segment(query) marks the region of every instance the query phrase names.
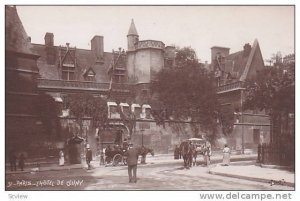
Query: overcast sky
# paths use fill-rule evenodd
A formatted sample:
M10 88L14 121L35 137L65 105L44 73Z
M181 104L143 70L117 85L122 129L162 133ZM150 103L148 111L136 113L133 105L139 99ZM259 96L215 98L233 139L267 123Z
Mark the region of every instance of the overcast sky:
M189 46L195 49L198 57L202 62L211 60L210 49L213 46L220 46L229 47L231 53L242 50L244 44L248 43L252 44L256 38L258 38L264 59L270 58L272 54L281 51L283 55L289 54L294 52L294 7L290 6L17 6L18 13L28 35L31 36L33 43L44 44L44 36L46 32L52 32L54 35L54 45L63 45L67 42L78 48L90 49L90 41L94 35L100 35L104 36L104 50L109 53L113 49L117 50L119 46L127 50L127 40L126 36L132 19L134 20L140 39L141 40L151 39L163 41L167 46L172 44L180 47Z

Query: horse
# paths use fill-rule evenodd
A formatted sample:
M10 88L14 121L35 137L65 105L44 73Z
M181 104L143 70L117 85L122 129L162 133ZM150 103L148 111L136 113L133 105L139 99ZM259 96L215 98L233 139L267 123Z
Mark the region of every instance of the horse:
M138 147L138 151L140 156L142 156L141 159L141 164L146 164L146 156L149 152L153 157L154 155L154 151L153 149L142 146L143 147Z
M185 141L180 144L180 148L184 162L184 168L185 168L189 169L192 165L193 157L194 153L194 149L193 145L192 145L187 141Z

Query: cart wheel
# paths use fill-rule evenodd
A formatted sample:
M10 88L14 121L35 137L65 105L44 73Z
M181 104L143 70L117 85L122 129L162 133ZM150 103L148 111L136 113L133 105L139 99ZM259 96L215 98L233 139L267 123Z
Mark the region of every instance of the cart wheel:
M117 166L118 165L122 162L123 158L121 154L116 154L113 158L113 166Z

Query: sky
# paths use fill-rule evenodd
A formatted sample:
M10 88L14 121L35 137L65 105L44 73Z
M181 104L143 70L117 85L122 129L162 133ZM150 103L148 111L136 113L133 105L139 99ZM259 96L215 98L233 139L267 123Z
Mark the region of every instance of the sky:
M222 46L230 48L230 53L242 50L245 43L253 43L255 39L258 39L264 59L268 59L275 53L279 51L284 55L294 52L294 6L17 6L19 16L27 33L31 38L33 43L44 44L44 37L46 32L50 32L54 34L54 45L65 45L68 41L71 46L76 46L77 48L90 49L90 41L94 35L100 35L104 36L104 51L109 52L116 50L120 47L127 50L127 34L132 18L134 21L141 41L149 39L162 41L167 45L173 45L181 47L189 46L196 50L198 58L203 62L208 60L209 64L211 60L210 49L213 46Z

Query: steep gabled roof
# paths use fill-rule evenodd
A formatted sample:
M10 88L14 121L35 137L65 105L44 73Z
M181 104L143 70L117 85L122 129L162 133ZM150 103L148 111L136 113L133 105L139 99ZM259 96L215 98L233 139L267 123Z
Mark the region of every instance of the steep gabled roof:
M245 81L250 71L254 59L259 60L258 62L263 62L261 54L259 45L257 40L256 38L248 54L245 54L244 50L233 53L229 55L225 58L225 67L224 71L231 74L236 73L238 74L237 78L241 81ZM255 69L256 67L257 66L253 66ZM257 67L257 68L260 68L260 66ZM257 55L259 56L254 56Z
M258 42L256 38L255 40L252 47L250 54L248 59L243 73L240 78L240 81L245 81L245 80L247 77L248 73L250 69L251 64L254 57L255 52L258 46Z

